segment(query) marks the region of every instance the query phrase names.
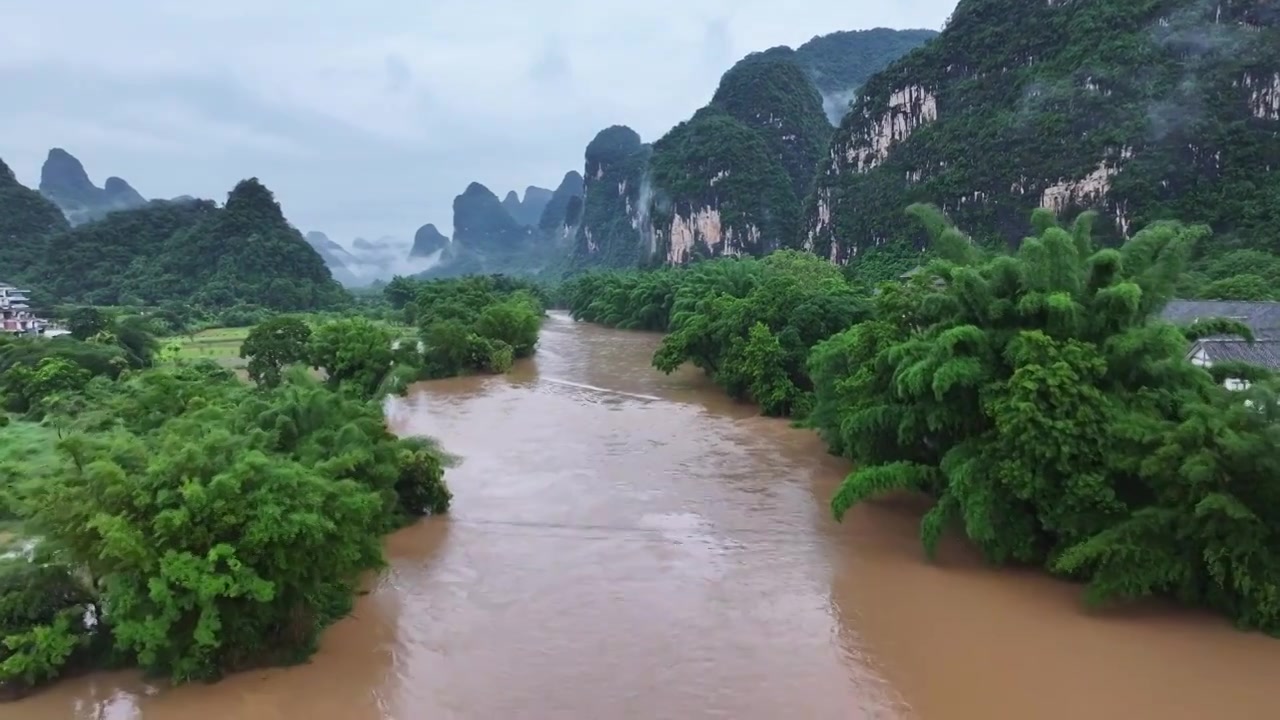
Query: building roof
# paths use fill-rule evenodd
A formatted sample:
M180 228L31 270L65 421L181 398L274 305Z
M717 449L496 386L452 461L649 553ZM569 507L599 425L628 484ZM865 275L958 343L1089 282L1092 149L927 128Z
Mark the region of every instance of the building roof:
M1211 338L1198 341L1197 346L1204 351L1206 357L1211 363L1226 362L1240 362L1275 370L1280 370L1280 340L1258 340L1252 343L1236 338Z
M1258 301L1178 300L1170 300L1161 313L1162 319L1183 326L1190 325L1197 321L1215 318L1221 318L1239 321L1250 328L1257 339L1280 339L1280 302Z

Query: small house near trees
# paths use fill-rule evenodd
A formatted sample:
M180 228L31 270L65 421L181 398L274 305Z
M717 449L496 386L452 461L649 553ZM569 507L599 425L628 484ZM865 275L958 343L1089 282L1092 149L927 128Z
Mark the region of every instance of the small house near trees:
M1252 340L1235 336L1217 335L1206 336L1195 341L1188 350L1187 358L1196 365L1207 368L1219 363L1243 363L1280 372L1280 302L1259 301L1171 300L1161 313L1162 319L1183 327L1193 326L1197 322L1215 319L1223 319L1236 321L1248 327L1254 336ZM1250 385L1245 379L1227 378L1223 383L1228 389L1243 390Z

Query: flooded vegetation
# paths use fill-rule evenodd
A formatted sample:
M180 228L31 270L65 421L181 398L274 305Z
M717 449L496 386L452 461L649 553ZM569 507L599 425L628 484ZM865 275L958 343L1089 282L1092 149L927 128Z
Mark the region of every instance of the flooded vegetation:
M0 706L0 719L191 720L221 719L550 718L991 718L1270 717L1272 669L1280 662L1280 646L1262 635L1239 633L1218 618L1153 605L1097 616L1081 609L1078 588L1032 573L985 569L966 545L948 537L935 564L924 562L918 544L919 505L908 498L860 505L839 525L831 519L828 500L850 468L825 452L816 437L729 400L692 368L665 376L647 366L660 338L655 334L608 330L555 315L544 325L539 353L507 374L430 382L387 404L387 418L398 434L434 436L462 462L448 473L455 499L449 516L426 519L388 538L388 568L370 581L353 614L326 632L319 653L305 665L239 673L215 684L165 685L145 682L135 673L100 673L67 679L19 703Z

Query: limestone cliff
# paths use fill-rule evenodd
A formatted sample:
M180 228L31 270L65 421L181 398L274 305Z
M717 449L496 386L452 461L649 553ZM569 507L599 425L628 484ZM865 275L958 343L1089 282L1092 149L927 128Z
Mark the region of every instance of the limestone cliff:
M584 189L584 178L578 171L571 171L566 174L546 205L538 224L540 230L558 243L572 239L581 220L582 200Z
M441 233L434 224L427 224L416 230L413 245L409 255L410 258L426 258L445 249L449 243L449 238Z
M1235 233L1269 249L1280 249L1280 33L1276 4L1248 0L1051 0L1032 4L1015 0L961 0L940 37L870 79L835 135L805 210L804 247L841 263L875 260L886 276L914 265L919 237L901 213L912 201L935 202L978 239L1022 237L1030 209L1043 206L1069 215L1086 208L1101 211L1104 230L1117 239L1165 216L1212 224L1220 232Z
M629 127L616 125L600 131L586 148L581 218L575 237L572 262L578 267L630 267L647 260L653 252L651 226L648 215L652 197L647 168L651 147L643 143L639 135Z
M40 193L58 205L72 225L80 224L103 217L110 212L135 208L145 205L147 201L124 180L117 177L108 177L101 189L93 184L80 161L63 149L55 148L50 150L41 172Z
M832 132L818 84L831 93L857 87L865 77L933 36L930 31L877 31L816 38L796 52L784 46L749 55L725 72L710 103L648 147L629 129L620 126L604 131L588 146L585 171L586 190L574 258L579 265L627 266L652 262L679 264L700 257L764 253L797 243L801 232L801 204L811 187L815 171L826 155ZM842 53L850 53L853 59L839 59Z

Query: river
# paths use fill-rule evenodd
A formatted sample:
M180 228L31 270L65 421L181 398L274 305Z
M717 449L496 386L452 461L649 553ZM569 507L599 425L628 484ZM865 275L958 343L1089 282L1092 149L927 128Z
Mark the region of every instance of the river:
M905 500L857 507L841 525L832 521L826 502L849 466L825 454L815 437L728 400L691 368L666 377L648 366L658 335L601 329L554 314L545 325L537 357L506 376L462 378L426 384L388 405L388 420L398 433L433 435L462 460L447 476L456 499L450 516L429 519L388 538L388 565L350 616L325 633L320 652L307 665L239 674L217 684L164 688L129 673L99 673L64 681L26 700L0 707L0 720L296 720L468 719L905 718L984 720L1272 718L1280 711L1274 689L1280 641L1238 632L1215 618L1153 605L1093 616L1081 608L1078 589L1033 573L984 569L956 539L945 541L937 564L923 562L916 533L919 505Z

